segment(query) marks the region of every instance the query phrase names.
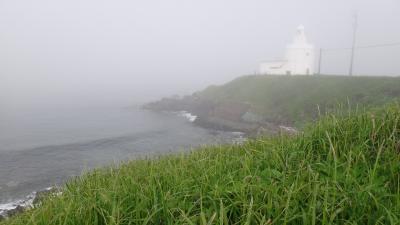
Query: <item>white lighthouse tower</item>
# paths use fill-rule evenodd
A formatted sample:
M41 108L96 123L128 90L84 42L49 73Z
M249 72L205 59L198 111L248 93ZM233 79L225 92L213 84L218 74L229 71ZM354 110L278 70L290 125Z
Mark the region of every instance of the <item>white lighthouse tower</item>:
M286 59L277 61L272 61L261 63L259 72L262 74L289 75L310 75L314 74L314 69L315 53L314 46L308 43L305 34L303 25L298 26L296 34L292 43L288 45L287 44L285 58Z

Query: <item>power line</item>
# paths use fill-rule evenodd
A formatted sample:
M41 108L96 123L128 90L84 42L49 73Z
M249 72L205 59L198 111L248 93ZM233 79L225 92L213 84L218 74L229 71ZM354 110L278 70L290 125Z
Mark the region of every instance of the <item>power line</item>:
M400 42L388 43L383 43L371 45L357 46L356 42L358 24L358 17L357 13L355 13L354 18L353 29L352 44L350 48L320 48L319 51L318 72L318 74L321 74L321 70L322 58L324 52L335 51L346 51L351 50L350 55L349 76L353 76L353 70L354 60L355 54L357 49L363 49L378 48L396 46L400 46Z
M327 52L344 51L348 51L353 49L351 48L320 48L319 51L318 71L318 74L321 74L322 60L323 53ZM392 42L390 43L385 43L369 45L355 46L354 48L355 50L360 49L380 48L385 47L400 46L400 42Z
M356 47L357 49L368 48L374 48L383 47L396 46L400 46L400 42L396 42L398 43L392 43L380 44L372 45L360 46Z
M355 49L363 49L372 48L387 47L396 46L400 46L400 42L395 42L393 43L387 43L379 44L369 45L359 46L355 46ZM348 50L352 50L352 48L322 48L323 51L335 51Z

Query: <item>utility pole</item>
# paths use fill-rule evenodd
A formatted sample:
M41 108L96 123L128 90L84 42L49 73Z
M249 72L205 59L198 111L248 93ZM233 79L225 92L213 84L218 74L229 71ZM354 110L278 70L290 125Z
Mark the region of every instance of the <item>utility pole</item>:
M322 57L322 53L323 49L321 48L320 47L319 55L318 70L318 75L321 75L321 69Z
M353 32L353 38L351 52L350 65L349 72L349 76L352 76L353 74L354 55L355 53L356 37L358 22L358 17L357 12L354 17Z

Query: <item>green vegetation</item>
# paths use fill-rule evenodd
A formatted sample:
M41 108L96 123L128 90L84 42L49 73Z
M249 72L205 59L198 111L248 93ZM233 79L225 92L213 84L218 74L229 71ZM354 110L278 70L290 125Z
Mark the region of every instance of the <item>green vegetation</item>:
M400 97L400 77L367 77L327 76L278 76L266 75L264 76L247 76L241 77L221 86L212 86L201 92L196 93L199 97L216 102L235 102L250 103L252 111L264 117L269 121L273 122L294 124L299 123L317 118L318 112L318 106L322 113L332 110L336 107L338 103L345 104L349 103L354 106L380 106L387 102Z
M39 207L4 222L8 225L15 224L68 224L72 225L85 224L290 224L400 224L400 106L395 104L384 108L362 112L348 112L333 116L326 116L297 136L288 136L282 135L250 141L242 145L210 146L186 154L162 156L156 159L135 160L116 167L100 169L89 173L68 183L60 196L50 197Z

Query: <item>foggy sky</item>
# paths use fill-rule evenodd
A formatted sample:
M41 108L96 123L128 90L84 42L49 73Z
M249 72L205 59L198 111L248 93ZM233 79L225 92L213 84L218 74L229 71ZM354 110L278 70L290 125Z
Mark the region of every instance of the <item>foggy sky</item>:
M359 23L357 41L359 45L400 42L400 0L279 0L145 0L141 1L131 0L0 0L0 107L12 107L17 105L70 104L77 102L102 102L147 100L175 94L187 94L211 84L220 84L242 75L255 73L261 61L283 58L285 46L292 40L297 25L303 24L309 41L318 48L345 48L351 46L353 14L358 11ZM356 54L354 73L368 75L400 75L400 46L388 48L359 50ZM324 57L322 73L343 74L348 70L349 53L345 51L327 53Z

